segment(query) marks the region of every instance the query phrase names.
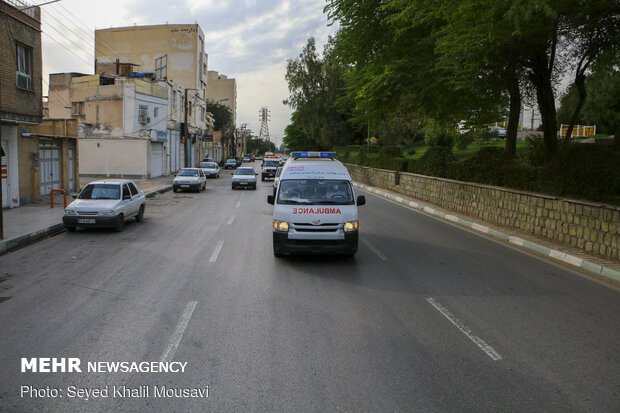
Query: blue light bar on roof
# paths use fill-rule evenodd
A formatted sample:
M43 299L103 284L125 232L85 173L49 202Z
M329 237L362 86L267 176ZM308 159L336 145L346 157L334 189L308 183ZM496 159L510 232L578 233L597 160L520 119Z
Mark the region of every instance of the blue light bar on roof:
M337 152L292 152L290 156L297 158L332 158L337 157Z

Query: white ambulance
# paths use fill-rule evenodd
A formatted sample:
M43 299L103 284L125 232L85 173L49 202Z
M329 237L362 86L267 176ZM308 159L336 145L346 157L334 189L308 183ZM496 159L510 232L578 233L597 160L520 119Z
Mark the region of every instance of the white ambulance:
M287 254L335 254L354 255L358 250L359 224L357 207L365 204L365 197L361 195L355 198L350 175L344 165L336 159L337 154L333 152L293 152L283 168L275 194L268 196L268 203L274 205L273 220L273 249L275 257Z

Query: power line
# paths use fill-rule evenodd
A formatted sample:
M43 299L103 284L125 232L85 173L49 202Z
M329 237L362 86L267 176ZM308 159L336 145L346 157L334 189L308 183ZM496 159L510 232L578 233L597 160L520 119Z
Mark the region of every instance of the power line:
M64 45L46 32L41 32L45 35L57 43L66 50L82 61L86 63L87 65L91 65L92 63L85 60L69 49Z

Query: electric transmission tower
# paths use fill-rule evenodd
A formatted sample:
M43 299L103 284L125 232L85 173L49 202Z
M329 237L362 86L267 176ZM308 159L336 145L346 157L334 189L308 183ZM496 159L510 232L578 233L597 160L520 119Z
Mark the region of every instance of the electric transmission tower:
M268 108L266 107L261 107L259 111L259 120L261 124L261 126L259 134L259 138L263 138L267 140L268 141L270 141L269 129L268 128L268 123L270 116L270 112Z

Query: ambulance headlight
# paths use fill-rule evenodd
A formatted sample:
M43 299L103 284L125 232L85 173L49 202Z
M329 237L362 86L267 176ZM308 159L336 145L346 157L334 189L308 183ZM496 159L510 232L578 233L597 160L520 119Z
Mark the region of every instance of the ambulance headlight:
M289 226L287 222L281 221L273 221L273 230L276 232L281 232L285 233L288 232L289 228Z
M348 233L353 232L358 230L358 221L351 221L349 222L345 222L343 226L343 229L345 233Z

